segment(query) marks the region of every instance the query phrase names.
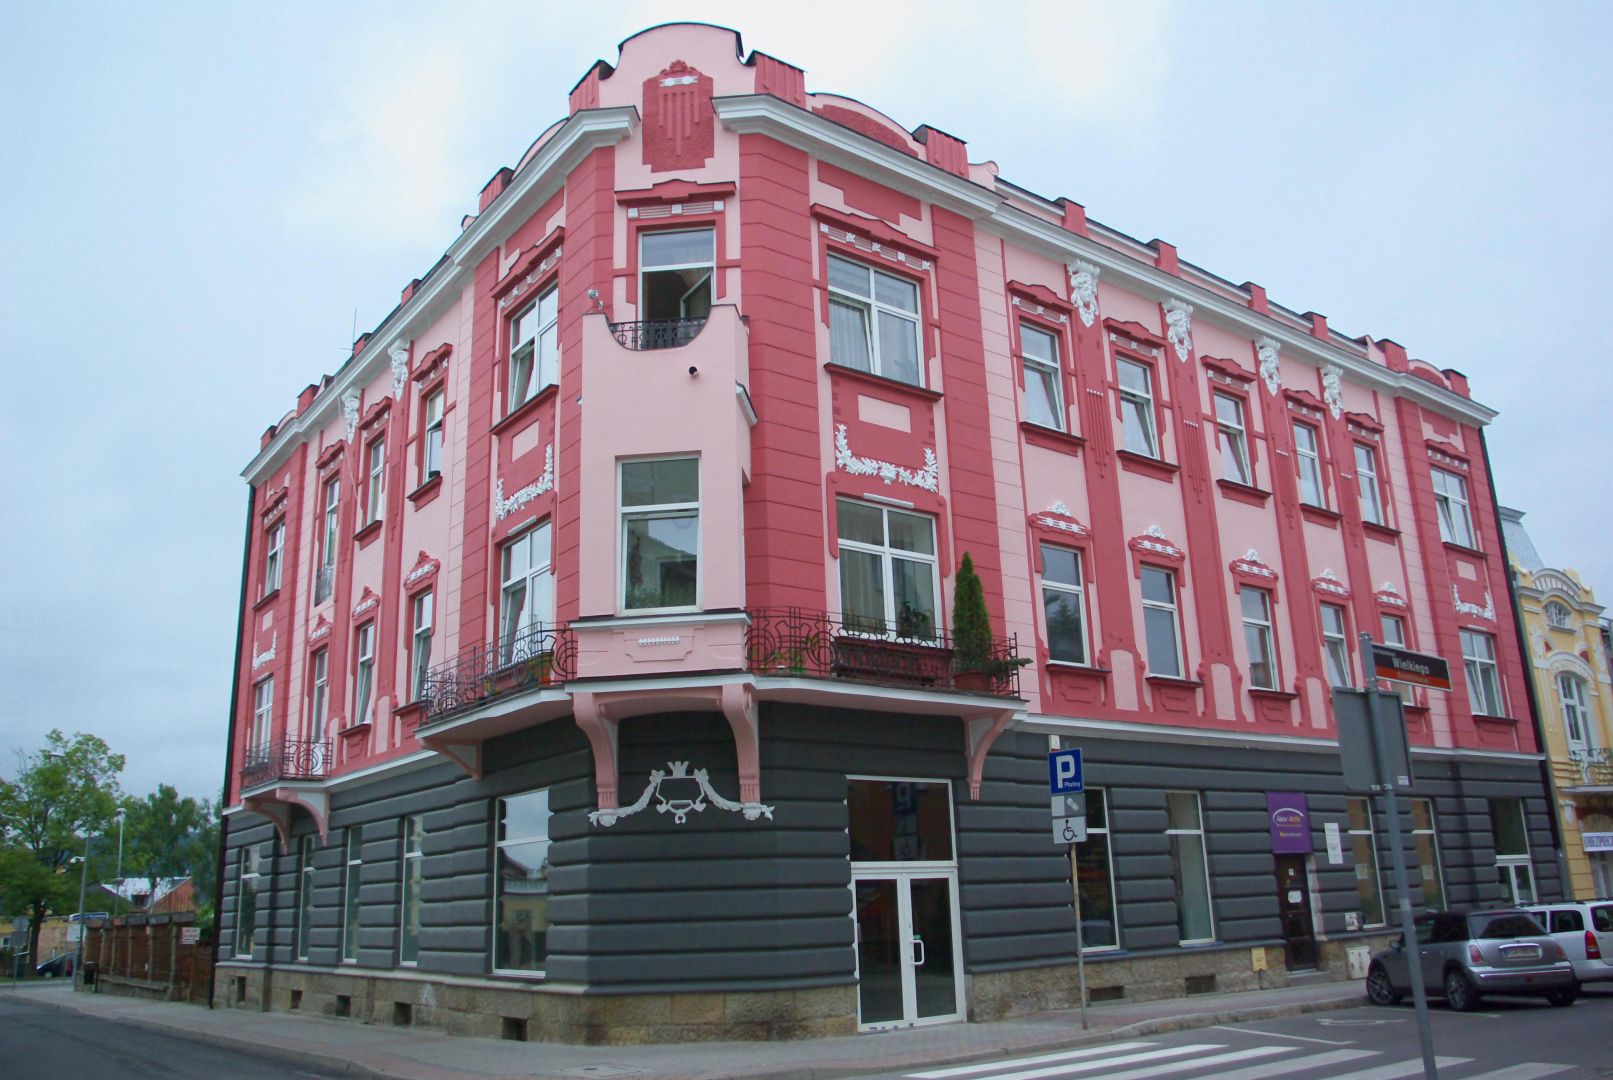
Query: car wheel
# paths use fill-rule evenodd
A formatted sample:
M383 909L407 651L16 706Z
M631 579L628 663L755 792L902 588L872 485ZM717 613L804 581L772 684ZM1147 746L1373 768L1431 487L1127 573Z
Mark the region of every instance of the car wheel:
M1385 969L1380 965L1373 965L1369 970L1366 980L1366 994L1369 1001L1376 1005L1396 1005L1402 1000L1403 995L1396 991Z
M1457 969L1453 968L1446 972L1443 985L1446 999L1452 1009L1459 1012L1473 1011L1478 1007L1480 995L1467 976Z
M1572 1005L1580 995L1578 986L1556 989L1546 995L1547 1000L1553 1007L1566 1007Z

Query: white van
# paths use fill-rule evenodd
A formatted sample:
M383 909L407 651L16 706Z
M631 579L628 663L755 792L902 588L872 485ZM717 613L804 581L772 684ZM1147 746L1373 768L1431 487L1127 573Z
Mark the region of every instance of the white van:
M1547 928L1552 939L1562 947L1572 963L1576 975L1582 983L1601 980L1613 980L1613 900L1596 900L1587 902L1565 901L1526 908Z

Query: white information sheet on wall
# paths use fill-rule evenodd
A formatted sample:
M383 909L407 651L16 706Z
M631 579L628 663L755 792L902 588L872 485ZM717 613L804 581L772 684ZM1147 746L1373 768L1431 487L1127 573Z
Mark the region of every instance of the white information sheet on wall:
M1324 825L1329 864L1338 865L1344 863L1340 827L1338 822L1326 822Z

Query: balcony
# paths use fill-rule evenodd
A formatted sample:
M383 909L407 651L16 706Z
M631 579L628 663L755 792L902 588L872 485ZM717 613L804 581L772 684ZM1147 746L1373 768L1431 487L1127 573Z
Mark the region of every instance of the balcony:
M752 609L746 639L746 660L749 671L763 675L841 680L942 691L1018 698L1020 662L1016 638L992 640L983 656L968 660L959 657L955 642L943 631L910 632L836 614L793 609Z
M263 745L249 747L244 757L240 776L241 788L248 789L270 783L288 780L319 780L326 776L332 763L331 742L326 740L290 739L278 737Z
M464 709L536 688L556 686L576 676L577 649L574 632L567 626L538 624L528 628L511 637L483 645L466 647L453 659L426 672L421 695L425 705L419 721L421 725L432 724Z
M641 351L678 348L687 345L697 337L706 324L706 318L626 322L615 322L610 324L611 333L623 348L634 351Z
M314 601L315 606L322 603L332 595L334 586L336 569L334 564L327 564L318 567L315 574Z
M1584 750L1571 750L1569 756L1578 780L1577 786L1593 788L1613 788L1613 751L1608 748L1591 748Z

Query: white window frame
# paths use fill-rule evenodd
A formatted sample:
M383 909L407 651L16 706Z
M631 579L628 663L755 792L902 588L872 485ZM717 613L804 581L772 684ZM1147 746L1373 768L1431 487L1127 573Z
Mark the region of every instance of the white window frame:
M1568 607L1560 601L1553 599L1546 602L1543 606L1543 612L1549 626L1556 629L1572 629L1572 614Z
M1492 821L1493 839L1497 842L1496 867L1499 877L1505 874L1507 894L1503 901L1511 907L1537 903L1539 899L1538 883L1533 870L1532 851L1529 841L1528 811L1525 801L1520 797L1494 797L1489 800ZM1524 849L1522 853L1500 853L1499 848L1499 831L1496 827L1495 817L1497 804L1510 804L1516 807L1519 816ZM1519 867L1527 873L1530 894L1526 899L1518 894Z
M1156 403L1153 382L1154 371L1150 365L1124 357L1116 357L1117 391L1121 400L1121 447L1127 451L1156 459L1162 458L1157 421ZM1127 421L1128 406L1134 406L1142 421L1141 434L1147 449L1134 451L1127 443L1126 434L1131 429ZM1127 387L1120 372L1127 367L1133 368L1142 374L1145 389L1140 391Z
M1319 603L1318 612L1322 641L1324 663L1330 686L1334 688L1349 688L1354 686L1354 667L1350 640L1348 614L1344 606L1330 603ZM1338 630L1330 630L1328 616L1330 612L1337 614ZM1333 668L1338 668L1337 673L1343 681L1335 681Z
M238 959L251 959L255 950L255 929L257 909L257 899L261 878L261 854L260 845L253 843L240 849L236 903L235 943L231 954ZM252 919L246 919L246 898L250 894L252 898ZM246 946L242 950L243 939Z
M1280 660L1277 653L1273 614L1272 597L1270 590L1256 586L1244 584L1239 586L1239 607L1245 638L1245 648L1249 655L1248 675L1251 688L1267 690L1280 690L1282 680ZM1257 683L1254 672L1254 654L1249 648L1249 636L1251 631L1264 640L1266 654L1269 659L1270 683ZM1263 611L1264 618L1252 618L1243 607L1243 597L1245 593L1259 596Z
M1354 446L1355 469L1357 478L1362 518L1365 522L1384 526L1388 524L1387 511L1380 482L1376 446L1357 441Z
M269 529L266 546L264 579L262 595L267 596L280 588L282 573L282 563L285 533L285 523L283 519Z
M1295 419L1292 423L1296 466L1298 476L1300 501L1304 504L1324 509L1328 508L1327 496L1321 461L1321 432L1315 425Z
M1380 638L1382 643L1402 648L1408 648L1406 634L1407 620L1405 616L1381 612L1379 616L1380 628ZM1415 689L1404 682L1391 682L1390 686L1405 705L1414 705L1416 701Z
M363 855L363 826L355 825L348 828L344 840L344 864L341 923L340 961L345 964L357 962L359 932L362 926L362 909L361 898Z
M309 933L311 926L314 866L315 838L314 834L306 834L299 838L298 848L296 914L293 948L294 960L307 961L309 957Z
M1020 353L1026 398L1026 418L1028 422L1060 431L1068 431L1068 419L1064 403L1063 372L1058 334L1021 319L1019 323ZM1046 422L1030 417L1030 392L1033 376L1044 385L1051 386L1051 403L1052 419ZM1051 357L1034 356L1026 344L1027 340L1042 340L1046 340Z
M514 412L548 386L558 383L559 342L556 334L554 353L552 357L541 347L550 331L556 328L558 321L558 285L551 285L508 319L506 329L509 338L506 371L506 415ZM552 314L540 323L534 320L532 336L516 341L515 334L518 326L524 329L528 315L543 317L543 306L553 300ZM518 374L524 361L528 370L525 389L517 401ZM521 353L529 348L524 359Z
M842 549L870 554L880 558L883 593L882 601L885 632L878 635L864 628L844 627L846 633L867 637L883 637L894 640L930 640L925 638L904 638L899 632L900 613L897 606L893 563L897 560L929 566L931 574L931 592L936 608L930 615L932 636L939 634L943 617L939 570L939 551L936 520L931 515L843 496L836 501L842 504L848 503L879 512L881 516L884 544L876 545L839 536L841 515L837 512L837 544ZM922 520L929 525L932 552L926 553L890 546L890 521L892 513ZM846 603L841 567L837 567L837 582L841 587L840 606L844 620Z
M360 626L356 632L355 657L354 713L349 722L350 726L364 723L370 706L374 687L375 645L375 621L372 620Z
M445 390L438 389L427 396L424 406L424 438L420 483L428 481L441 473L445 415Z
M309 738L315 740L324 739L329 703L329 647L317 650L312 657L312 672L310 710Z
M1563 719L1565 737L1570 753L1586 754L1595 744L1584 680L1572 672L1559 672L1556 677L1556 687Z
M423 858L424 816L418 813L404 816L401 844L400 881L399 964L404 967L418 967L421 904L418 896L423 884ZM406 942L412 929L414 937L414 959L406 957ZM411 919L411 897L415 902L415 910Z
M332 476L323 483L324 511L324 531L322 543L321 565L327 569L335 566L339 536L340 476Z
M886 272L866 263L831 252L827 257L825 280L830 300L830 318L832 327L834 305L838 304L861 311L864 335L868 345L869 373L906 384L909 380L884 372L880 349L879 318L882 314L898 319L911 328L917 379L909 385L926 386L926 364L923 347L922 330L923 284L913 279ZM882 276L914 289L915 307L911 311L876 299L877 290L873 279ZM832 281L829 265L836 261L858 268L868 273L868 294L858 294L828 282ZM843 362L831 355L831 362Z
M516 644L531 627L548 625L554 621L553 558L553 542L551 522L546 520L506 542L500 549L500 580L498 633L500 642L500 664L508 664L515 660ZM525 573L514 572L515 553L523 547L525 551ZM521 586L521 605L512 611L511 598L517 586ZM545 595L548 600L544 610L538 611L539 601ZM546 552L541 563L534 555Z
M366 525L379 521L383 516L385 508L385 470L386 440L384 436L371 440L366 446L367 466L367 486Z
M1049 652L1049 662L1091 667L1093 663L1090 642L1089 620L1084 583L1084 557L1080 549L1043 542L1040 545L1043 568L1041 578L1043 619L1046 629ZM1070 660L1052 655L1052 630L1048 613L1048 592L1060 594L1071 598L1078 614L1080 660ZM1050 549L1070 554L1074 560L1076 580L1072 583L1049 578L1046 573L1047 553Z
M1388 916L1387 898L1384 891L1376 844L1375 819L1371 799L1364 797L1352 797L1347 800L1345 831L1350 840L1352 858L1355 862L1358 897L1364 879L1360 873L1360 862L1357 855L1356 842L1358 838L1364 838L1371 861L1371 883L1376 892L1379 912L1382 917L1377 922L1367 922L1364 905L1362 912L1362 930L1387 926ZM1348 804L1359 804L1365 809L1366 829L1355 827L1348 813Z
M1503 698L1494 635L1481 631L1459 627L1459 637L1471 711L1476 715L1505 716Z
M266 749L272 736L274 684L274 678L271 674L254 685L254 701L252 731L252 747L258 749Z
M1446 893L1443 875L1442 855L1439 847L1437 818L1434 800L1427 798L1416 798L1409 800L1412 805L1411 822L1414 854L1419 839L1426 837L1429 844L1432 857L1437 897L1430 898L1428 888L1428 877L1422 874L1424 905L1428 910L1442 910L1445 906ZM1418 825L1415 807L1420 804L1425 807L1428 825L1425 829ZM1419 872L1426 865L1419 860Z
M699 455L680 454L649 458L624 459L618 462L617 477L618 535L617 582L617 603L619 612L626 615L641 615L701 610L703 596L703 539L701 526L703 515L700 493L703 489ZM634 521L658 519L673 519L692 517L695 522L695 594L693 604L652 607L628 607L628 574L629 524ZM696 466L696 498L692 501L626 506L624 472L631 466L659 461L683 461L693 461Z
M1139 575L1139 593L1143 610L1143 641L1146 674L1174 678L1185 678L1186 664L1181 617L1181 598L1176 571L1163 567L1144 564ZM1172 673L1155 671L1152 667L1147 629L1148 624L1147 613L1150 609L1170 612L1176 665L1176 671ZM1141 587L1142 579L1151 572L1162 574L1170 584L1171 602L1167 603L1148 599Z
M1473 526L1466 477L1437 467L1431 467L1437 517L1442 541L1471 549L1477 549L1476 535Z
M410 701L421 700L427 673L430 667L432 638L434 623L434 591L427 589L416 595L411 604L412 613Z
M1114 870L1113 834L1107 801L1107 789L1102 787L1088 787L1085 792L1085 798L1089 807L1095 800L1103 809L1103 826L1090 825L1092 818L1089 814L1087 831L1088 837L1104 836L1108 868L1107 880L1109 891L1110 907L1114 914L1114 933L1115 943L1111 945L1088 945L1083 941L1082 954L1117 952L1123 948L1121 913L1117 895L1117 883Z
M1179 938L1179 945L1186 946L1209 944L1216 941L1216 924L1213 896L1213 877L1208 859L1207 844L1205 834L1203 802L1201 792L1175 789L1165 792L1167 811L1166 827L1164 831L1168 843L1172 837L1197 837L1204 871L1204 891L1206 908L1211 932L1207 938ZM1169 823L1169 800L1172 795L1190 796L1194 801L1198 823L1197 828L1172 828ZM1180 933L1182 916L1179 909L1178 916ZM1180 898L1172 896L1181 909Z
M1227 476L1228 480L1247 486L1253 486L1254 478L1250 456L1243 398L1217 390L1212 396L1212 405L1218 438L1222 443L1222 459L1223 469L1228 465L1227 454L1231 454L1231 463L1238 471L1239 475ZM1222 416L1221 406L1223 401L1234 409L1235 420Z
M499 851L506 847L539 842L548 842L552 851L552 825L554 814L551 798L546 804L548 815L545 833L537 835L498 838L498 833L502 823L507 801L542 792L549 796L551 788L536 788L499 797L494 800L492 877L491 932L494 938L489 953L489 968L495 974L528 978L543 978L546 972L547 952L544 957L544 967L534 969L497 967L499 920Z
M715 275L717 258L715 228L709 225L693 228L643 230L638 235L639 259L638 294L642 302L646 294L645 274L650 273L676 272L686 270L707 270L707 275L685 290L680 298L680 317L685 319L700 318L681 313L685 307L688 296L696 291L702 283L707 282L710 298L714 304L716 297ZM711 238L711 259L685 263L666 263L648 264L644 255L644 242L647 238L670 235L680 233L690 234L703 233ZM641 310L641 317L649 321L647 316Z

